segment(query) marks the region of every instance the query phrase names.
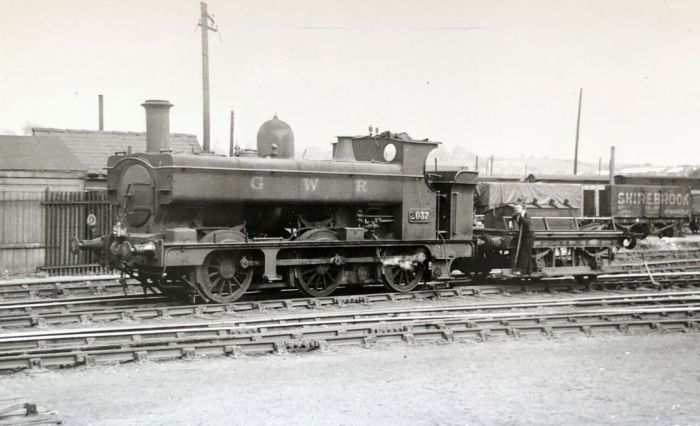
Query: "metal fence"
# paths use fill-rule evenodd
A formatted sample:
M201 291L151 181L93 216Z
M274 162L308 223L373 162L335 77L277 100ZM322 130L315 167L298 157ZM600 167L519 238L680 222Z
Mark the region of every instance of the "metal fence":
M87 273L101 273L107 271L96 262L94 253L90 252L70 253L70 239L75 236L81 239L91 239L109 232L114 222L113 210L107 199L106 191L90 191L88 192L46 192L46 198L44 202L46 254L45 263L40 269L52 275L77 275ZM87 219L89 215L94 215L96 222L94 226L88 226Z
M35 273L41 271L54 275L72 275L102 273L108 272L97 263L93 253L82 252L76 255L70 252L70 239L75 236L81 239L92 238L109 232L115 219L113 209L107 200L106 191L72 192L0 192L0 274L11 275ZM92 214L96 219L96 224L93 228L87 225L87 217Z

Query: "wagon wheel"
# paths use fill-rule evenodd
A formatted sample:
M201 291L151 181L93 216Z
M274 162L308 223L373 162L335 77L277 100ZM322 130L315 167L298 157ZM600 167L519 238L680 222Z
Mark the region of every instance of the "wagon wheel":
M339 285L342 279L343 267L330 262L329 264L307 265L298 266L294 268L294 277L296 277L296 287L304 294L311 297L324 297L333 293ZM328 229L313 229L301 235L297 240L332 241L337 241L338 237L336 233ZM318 250L308 254L313 257L317 258L328 257L328 252Z
M387 288L393 291L400 292L410 292L418 286L423 277L425 270L424 262L412 261L414 262L404 261L399 261L394 263L385 263L382 267L382 274L384 279L384 283Z
M249 253L242 251L222 251L210 253L206 258L203 265L197 267L196 273L197 279L197 285L207 300L212 302L221 303L229 303L234 301L241 297L249 287L253 277L253 268L247 264L251 258Z

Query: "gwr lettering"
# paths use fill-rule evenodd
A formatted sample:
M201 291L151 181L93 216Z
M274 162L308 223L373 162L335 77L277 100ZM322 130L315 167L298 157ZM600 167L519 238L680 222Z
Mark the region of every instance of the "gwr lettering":
M365 180L356 180L355 183L355 192L367 192L367 187L366 189L367 183L367 181Z
M253 190L263 190L264 188L264 178L261 176L256 176L250 179L250 185Z
M319 180L318 178L314 179L303 178L304 186L306 192L311 192L316 191L318 187Z

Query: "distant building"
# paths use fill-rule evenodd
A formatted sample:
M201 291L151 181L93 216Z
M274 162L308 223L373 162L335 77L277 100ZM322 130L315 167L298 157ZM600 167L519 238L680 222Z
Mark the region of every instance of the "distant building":
M47 245L46 238L47 225L45 203L48 191L57 191L82 192L85 187L86 168L78 159L60 140L50 137L40 137L0 135L0 275L10 274L33 273L45 263Z
M48 136L58 140L68 148L80 161L86 168L87 172L86 189L104 189L106 185L106 166L108 157L119 151L146 152L146 132L103 131L43 128L32 128L34 136ZM201 147L195 135L176 133L171 133L170 138L170 144L173 152L201 152Z
M37 137L6 135L0 135L0 192L7 193L32 192L49 190L54 191L82 191L85 187L85 178L87 174L87 167L57 138L46 136Z

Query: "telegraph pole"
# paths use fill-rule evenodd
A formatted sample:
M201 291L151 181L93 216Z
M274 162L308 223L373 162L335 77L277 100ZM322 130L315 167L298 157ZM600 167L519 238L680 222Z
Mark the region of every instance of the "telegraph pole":
M199 25L201 27L202 39L202 68L203 90L203 152L210 152L210 106L209 83L209 72L208 31L218 31L216 27L212 27L208 24L215 24L214 19L207 13L207 4L201 1L201 13Z
M231 109L230 122L230 137L229 156L232 157L234 156L235 147L234 149L234 118L235 118L233 109L232 111Z
M582 92L582 88L580 88L578 107L577 123L576 128L575 151L574 165L573 174L576 175L577 173L578 158L579 144L579 138L580 122L581 114Z
M609 169L609 184L614 186L615 182L615 146L611 146L610 152Z
M98 98L99 119L99 131L103 131L104 129L104 108L103 95L99 93Z

